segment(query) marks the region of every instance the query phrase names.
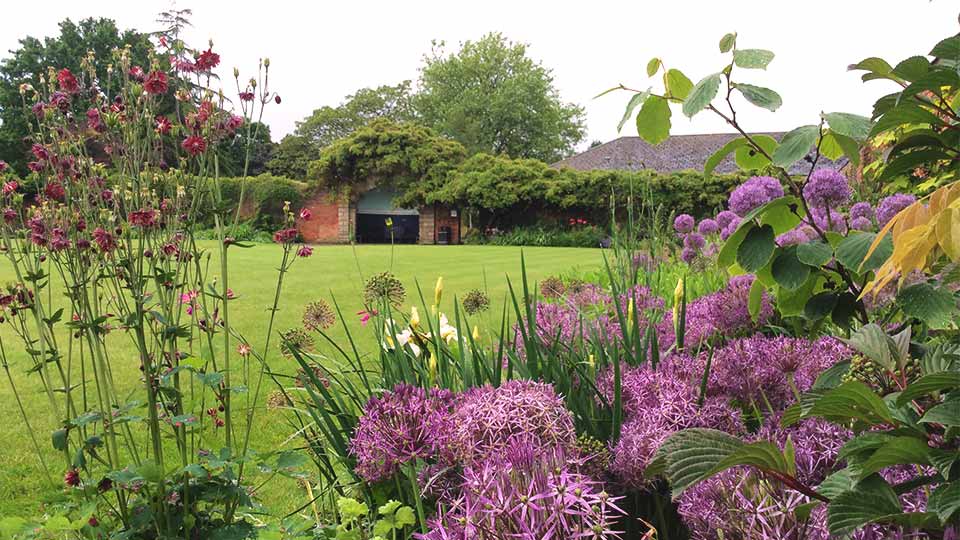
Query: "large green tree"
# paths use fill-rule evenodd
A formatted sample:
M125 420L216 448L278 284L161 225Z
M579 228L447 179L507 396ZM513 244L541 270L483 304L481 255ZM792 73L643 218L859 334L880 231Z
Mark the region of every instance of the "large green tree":
M344 101L336 107L326 106L314 110L312 114L297 124L296 134L310 140L318 151L339 139L346 137L375 119L382 118L399 123L411 121L415 116L411 101L411 81L405 81L394 86L386 85L375 88L365 88L345 97Z
M70 69L75 73L80 72L80 61L92 50L95 56L95 63L100 80L105 81L107 65L112 63L112 49L131 46L131 56L134 64L149 66L148 56L151 46L147 35L133 30L120 31L113 20L102 18L89 18L76 23L67 18L59 24L60 35L44 38L26 37L20 40L18 49L10 51L10 56L0 61L0 158L14 166L21 173L26 172L27 152L29 146L25 141L31 132L19 90L20 84L27 83L39 88L41 74L45 75L49 67Z
M455 54L446 54L441 44L425 57L420 80L420 92L415 98L416 109L424 123L441 133L459 141L472 153L506 154L518 158L533 158L551 162L571 153L574 147L584 136L584 115L582 107L562 101L554 85L551 71L528 56L526 44L512 42L499 33L490 33L475 41L466 41Z
M307 137L295 134L288 134L275 147L271 158L266 164L267 171L274 175L301 180L307 177L309 163L319 157L319 151L315 144Z

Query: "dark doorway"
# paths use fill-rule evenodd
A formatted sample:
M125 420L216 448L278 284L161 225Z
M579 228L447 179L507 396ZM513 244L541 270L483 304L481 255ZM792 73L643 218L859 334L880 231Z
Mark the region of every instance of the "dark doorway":
M419 235L419 215L362 214L358 214L356 228L357 242L362 243L416 243ZM387 219L392 220L392 239L391 236L391 228L387 226Z

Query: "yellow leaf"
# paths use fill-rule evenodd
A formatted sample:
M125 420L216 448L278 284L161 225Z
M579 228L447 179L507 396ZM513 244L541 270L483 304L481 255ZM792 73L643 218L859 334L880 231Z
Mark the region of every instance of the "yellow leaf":
M960 261L960 208L951 207L944 210L939 216L936 223L936 234L938 242L941 248L950 259L955 262Z

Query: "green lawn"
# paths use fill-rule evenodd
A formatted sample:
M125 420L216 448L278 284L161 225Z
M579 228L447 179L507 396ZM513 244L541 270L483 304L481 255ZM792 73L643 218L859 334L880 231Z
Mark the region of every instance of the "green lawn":
M426 298L431 299L436 278L443 275L445 292L441 310L452 314L453 296L475 288L485 289L491 299L490 318L498 321L507 290L506 274L519 283L521 248L485 246L317 246L312 258L298 260L286 278L276 330L299 326L304 305L313 300L337 298L348 321L349 328L365 352L376 353L371 328L363 328L355 314L360 308L364 278L389 269L407 286L407 305L420 303L415 287L418 279ZM3 461L0 471L0 516L39 514L43 499L57 491L47 485L19 414L7 379L0 382L0 437ZM231 254L231 287L239 298L231 304L231 322L256 346L263 343L268 309L274 294L280 251L277 245L260 245L247 249L234 249ZM59 475L62 461L49 446L49 433L57 426L37 381L24 373L28 361L21 343L6 324L0 331L0 337L11 364L11 372L26 403L27 413L54 470ZM595 271L603 265L600 249L557 248L523 248L530 280L573 271ZM251 448L268 450L300 443L296 439L289 441L290 430L277 412L261 408ZM112 335L112 366L120 388L133 393L140 388L138 365L125 335ZM306 502L305 493L291 481L276 481L263 488L261 497L273 513L284 514ZM275 349L269 360L274 370L286 373L295 372L294 363L278 355ZM12 281L12 270L4 258L0 262L0 284ZM343 325L338 324L330 333L341 341L344 336ZM219 268L214 260L210 268Z

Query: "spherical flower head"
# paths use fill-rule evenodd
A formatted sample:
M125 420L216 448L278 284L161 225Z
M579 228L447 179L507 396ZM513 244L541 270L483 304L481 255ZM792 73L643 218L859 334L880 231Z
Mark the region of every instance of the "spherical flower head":
M730 222L735 221L739 221L739 217L733 212L729 210L723 210L717 214L715 220L719 226L721 230L727 226Z
M865 218L869 220L873 219L874 215L874 208L867 202L857 202L851 206L849 213L851 220L859 218Z
M304 327L314 331L330 329L336 322L336 315L334 311L326 301L321 299L310 303L305 307L303 318Z
M698 225L697 229L700 234L704 235L717 234L720 230L720 226L718 222L714 219L706 218L701 221Z
M876 214L878 225L882 227L888 223L898 213L916 201L916 197L910 194L898 193L883 199L878 206Z
M752 210L784 195L784 190L779 180L769 176L757 176L749 178L746 182L734 189L729 198L729 208L740 217L746 216Z
M720 235L722 240L726 240L735 233L739 226L741 221L739 217L732 220L721 230Z
M696 249L689 247L684 247L681 251L680 257L682 261L688 264L692 264L696 260L698 253Z
M831 231L843 234L847 232L847 223L844 215L838 211L828 207L824 208L812 207L811 214L807 219L811 217L819 229L823 231Z
M419 459L430 461L442 456L445 452L453 429L450 412L451 398L447 392L436 390L428 390L408 385L398 385L391 391L370 399L365 406L350 444L350 452L357 460L356 472L367 481L374 482L386 479L394 475L402 464Z
M472 389L459 396L452 419L454 448L456 456L465 463L472 463L500 456L510 448L516 437L521 436L530 444L545 452L560 448L565 449L573 448L577 441L571 414L551 385L534 381L512 380L496 388L487 386Z
M674 221L674 227L675 231L682 234L691 232L694 228L695 222L694 218L688 214L679 214Z
M692 232L685 235L683 245L688 248L699 250L704 247L706 243L705 238L701 234Z
M813 171L803 189L804 196L811 207L818 209L836 208L841 206L847 202L852 194L845 176L836 170L827 168L821 168Z
M868 218L864 217L857 217L852 219L851 218L850 226L852 229L862 231L869 231L873 229L873 225L872 221Z
M365 285L363 294L364 296L364 304L371 308L375 308L379 307L381 303L386 303L396 308L402 304L405 298L406 293L405 288L402 283L396 276L389 272L382 272L371 277Z
M144 90L150 94L157 95L161 95L166 93L168 89L168 78L166 73L162 71L151 71L144 82Z
M776 237L776 241L779 246L783 247L791 245L795 245L805 243L808 241L806 234L798 228L795 228Z
M489 306L489 298L484 291L477 289L473 289L466 294L463 298L462 303L465 312L469 315L475 315L487 310Z

